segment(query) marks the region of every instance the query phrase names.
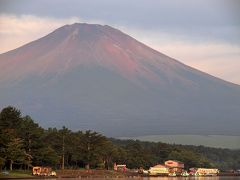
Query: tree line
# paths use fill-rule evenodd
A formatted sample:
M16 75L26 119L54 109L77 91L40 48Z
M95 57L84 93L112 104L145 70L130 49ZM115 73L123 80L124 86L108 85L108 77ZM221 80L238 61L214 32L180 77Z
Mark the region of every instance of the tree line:
M21 111L15 107L9 106L2 109L0 113L0 169L29 169L33 166L50 166L56 169L73 168L89 168L112 169L114 163L121 164L126 164L128 168L140 168L138 167L148 168L159 163L163 163L165 160L172 159L181 161L185 163L186 168L195 167L214 167L222 169L238 169L240 166L240 150L233 150L200 146L172 145L164 143L144 142L136 140L123 140L108 138L101 134L90 130L84 131L78 131L74 132L64 126L60 129L52 128L45 129L41 127L29 116L22 116Z

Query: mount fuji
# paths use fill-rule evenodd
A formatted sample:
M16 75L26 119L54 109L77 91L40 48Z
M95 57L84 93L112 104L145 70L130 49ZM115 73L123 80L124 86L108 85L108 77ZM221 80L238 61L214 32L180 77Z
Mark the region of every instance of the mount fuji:
M10 105L16 106L24 112L30 114L42 127L58 127L65 126L75 130L83 130L90 129L102 132L109 136L131 136L161 134L201 134L205 135L212 134L240 135L240 86L225 81L188 66L151 48L122 32L112 27L93 24L77 24L66 25L57 29L46 36L13 50L0 55L0 108Z

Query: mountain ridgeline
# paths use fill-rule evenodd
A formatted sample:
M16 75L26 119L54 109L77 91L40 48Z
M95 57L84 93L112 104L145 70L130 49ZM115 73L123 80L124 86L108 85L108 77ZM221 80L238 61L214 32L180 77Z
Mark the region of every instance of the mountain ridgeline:
M222 80L185 65L141 43L120 31L109 26L76 23L71 25L66 25L39 39L16 49L0 55L0 108L10 105L16 106L27 112L44 127L60 127L64 125L74 130L79 130L91 129L102 132L108 136L128 136L162 134L216 134L239 135L240 129L240 86Z

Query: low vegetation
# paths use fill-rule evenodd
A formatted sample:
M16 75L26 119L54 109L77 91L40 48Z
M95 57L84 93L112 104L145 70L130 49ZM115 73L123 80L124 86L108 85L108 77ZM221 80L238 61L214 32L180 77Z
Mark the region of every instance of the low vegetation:
M200 146L172 145L164 143L143 142L132 140L121 140L108 138L97 132L89 131L80 131L74 132L65 127L59 129L53 128L45 129L41 127L28 116L22 116L20 110L10 106L3 109L0 113L0 169L16 170L19 169L29 170L32 166L50 166L56 169L74 169L85 168L112 169L114 161L118 164L126 164L128 168L137 168L141 167L148 168L158 163L162 163L166 160L173 159L181 161L185 163L186 168L193 167L215 167L223 170L236 169L240 168L240 150L233 150L217 148L212 148Z

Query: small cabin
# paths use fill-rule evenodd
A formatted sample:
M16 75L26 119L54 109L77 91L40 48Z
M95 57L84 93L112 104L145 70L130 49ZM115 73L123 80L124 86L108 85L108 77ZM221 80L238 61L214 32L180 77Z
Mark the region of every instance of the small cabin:
M197 175L195 174L200 175L210 175L214 176L215 175L216 176L219 172L219 170L218 169L206 168L190 168L189 171L190 169L190 174L192 174Z
M119 165L115 164L114 165L114 170L119 171L123 171L124 173L127 169L126 165L124 164L117 164Z
M172 173L174 173L179 174L183 172L184 168L184 163L179 161L173 160L167 160L169 161L165 161L165 166L169 168L169 172Z
M150 167L149 171L149 175L168 175L169 173L169 168L164 165L159 164L157 165L156 165L152 167Z

